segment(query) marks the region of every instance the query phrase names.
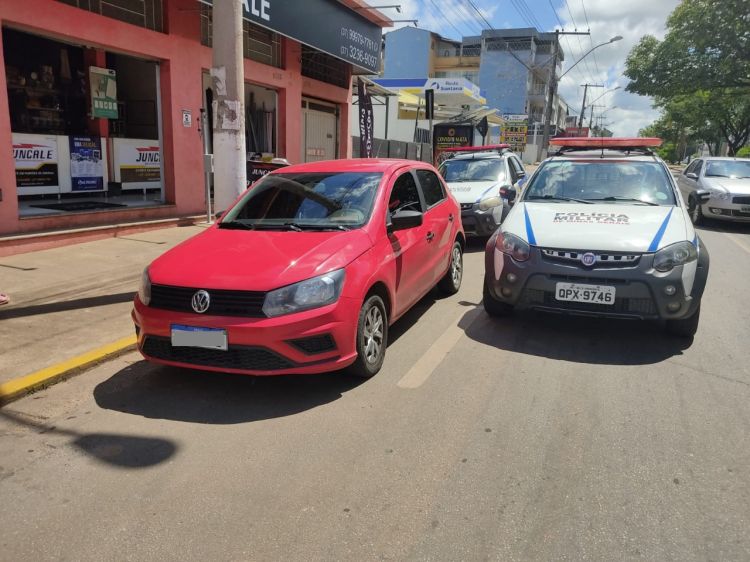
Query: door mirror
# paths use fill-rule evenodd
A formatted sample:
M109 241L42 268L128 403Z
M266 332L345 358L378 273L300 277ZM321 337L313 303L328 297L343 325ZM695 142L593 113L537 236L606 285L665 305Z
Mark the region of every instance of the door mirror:
M423 221L423 213L418 211L408 210L401 210L390 216L390 221L387 225L389 231L398 231L417 227L422 225Z
M709 191L703 190L698 190L695 192L697 198L702 204L708 202L708 201L711 197L711 193Z
M517 195L517 189L513 186L505 186L500 189L500 196L508 201L509 205L513 204Z
M689 172L684 175L689 179L698 181L698 176L696 173L692 172Z

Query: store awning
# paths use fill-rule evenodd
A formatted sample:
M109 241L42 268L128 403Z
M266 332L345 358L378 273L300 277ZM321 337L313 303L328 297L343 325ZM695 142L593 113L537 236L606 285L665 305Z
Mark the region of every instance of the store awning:
M435 104L443 106L458 108L465 106L482 106L486 104L486 100L480 93L479 87L464 78L422 78L418 79L376 79L372 81L383 87L403 93L410 94L423 99L427 89L432 89L434 93Z

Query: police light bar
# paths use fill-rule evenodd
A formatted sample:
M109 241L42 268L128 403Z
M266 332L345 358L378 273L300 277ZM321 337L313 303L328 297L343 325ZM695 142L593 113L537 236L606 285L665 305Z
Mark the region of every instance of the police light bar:
M589 148L639 148L656 147L661 146L663 141L660 138L652 137L615 138L611 137L556 137L549 140L549 144L564 147Z
M453 147L442 149L443 152L473 152L490 151L503 149L510 148L510 144L494 144L496 145L475 146Z

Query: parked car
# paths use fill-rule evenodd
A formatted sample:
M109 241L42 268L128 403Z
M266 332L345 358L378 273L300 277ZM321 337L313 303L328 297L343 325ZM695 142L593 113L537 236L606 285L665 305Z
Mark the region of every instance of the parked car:
M701 302L709 270L709 254L691 224L688 211L668 168L650 149L661 144L661 139L625 138L555 138L550 143L559 147L559 152L543 162L528 182L518 202L486 247L485 263L484 308L492 316L506 315L514 309L531 309L570 314L643 319L665 319L668 331L680 336L694 336L698 326Z
M335 160L292 166L271 172L248 189L222 217L218 223L162 255L145 270L132 314L141 352L147 361L208 370L261 375L317 373L345 368L365 378L377 373L383 362L388 341L388 328L436 285L446 294L458 292L462 279L464 238L458 205L431 164L404 160Z
M507 144L482 147L463 147L445 150L453 155L441 163L439 169L449 188L460 204L463 227L469 236L490 236L497 228L507 214L513 200L510 196L512 187L516 189L525 177L526 173L520 159L510 150Z
M713 157L695 159L681 174L677 175L677 183L687 201L691 219L694 225L700 225L705 218L741 221L750 221L750 158ZM701 201L701 195L706 200Z

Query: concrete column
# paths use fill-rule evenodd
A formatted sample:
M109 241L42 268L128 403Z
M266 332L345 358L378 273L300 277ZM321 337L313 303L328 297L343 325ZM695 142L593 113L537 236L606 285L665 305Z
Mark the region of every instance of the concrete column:
M284 88L279 91L279 102L278 113L279 117L278 138L278 149L279 155L285 157L291 163L300 163L302 126L301 122L302 80L300 76L301 68L301 45L297 42L283 37L282 42L284 53L285 67L291 78Z
M214 192L215 210L220 211L227 209L240 193L246 189L246 161L244 83L242 16L242 2L238 0L215 0L213 4L213 67L211 71L213 81L214 101L214 133L213 137L214 157Z
M13 157L9 107L2 37L2 28L0 24L0 197L0 234L9 234L16 231L18 223L18 204L15 174L15 163Z

